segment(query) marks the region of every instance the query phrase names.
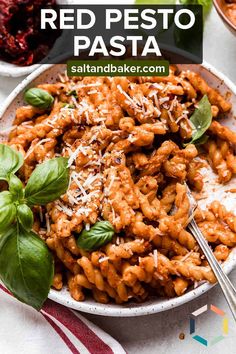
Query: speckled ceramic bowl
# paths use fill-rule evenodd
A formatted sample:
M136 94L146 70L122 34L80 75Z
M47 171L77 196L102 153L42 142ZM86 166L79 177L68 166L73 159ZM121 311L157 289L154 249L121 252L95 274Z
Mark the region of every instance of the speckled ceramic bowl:
M82 302L77 302L72 299L66 288L59 292L55 290L50 290L49 298L66 306L84 312L108 316L117 316L121 317L147 315L167 310L183 304L194 299L209 290L213 285L205 283L191 290L179 297L169 299L165 298L152 298L140 304L134 303L130 303L122 305L112 304L105 305L97 303L92 299L87 299ZM24 80L10 95L6 100L0 110L0 131L3 131L10 127L14 118L16 108L23 104L23 93L26 88L34 86L40 83L50 82L54 82L58 74L65 70L65 64L58 65L46 65L42 66ZM180 70L189 69L200 73L211 86L216 88L232 102L233 108L231 112L223 122L232 127L236 130L235 126L236 122L233 117L236 115L236 86L231 82L222 74L205 62L203 65L179 65ZM221 200L229 209L236 210L236 199L234 194L224 192L226 187L210 188L208 184L207 190L209 198L203 202L206 204L215 198ZM228 274L236 265L236 248L224 264L224 269ZM235 182L235 178L226 189L230 189Z

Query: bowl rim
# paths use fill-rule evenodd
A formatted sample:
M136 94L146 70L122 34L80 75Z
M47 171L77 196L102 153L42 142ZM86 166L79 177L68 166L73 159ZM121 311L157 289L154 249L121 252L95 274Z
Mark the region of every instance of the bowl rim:
M236 32L236 25L233 24L223 10L223 9L220 3L220 0L213 0L213 3L218 13L227 24L230 28Z
M122 305L114 305L95 303L94 304L83 302L77 302L72 298L68 300L65 296L64 292L59 292L55 290L51 289L48 297L52 300L73 309L88 313L99 315L117 317L130 317L148 315L168 310L195 299L212 288L217 284L210 284L206 282L205 283L179 297L169 299L165 299L159 303L153 304L150 300L147 304L143 303L130 307L130 304ZM13 90L0 107L0 119L4 114L18 95L23 92L28 85L29 85L42 74L56 65L66 65L64 64L46 64L42 65L29 75ZM221 81L224 82L228 89L236 96L236 85L223 74L216 69L211 65L204 61L199 65L211 73ZM236 247L231 253L229 259L224 264L224 269L227 273L231 272L236 265Z

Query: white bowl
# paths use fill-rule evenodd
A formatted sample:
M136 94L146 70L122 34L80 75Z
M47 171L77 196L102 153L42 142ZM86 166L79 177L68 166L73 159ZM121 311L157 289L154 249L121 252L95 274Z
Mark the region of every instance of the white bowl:
M49 298L68 307L85 312L100 315L124 317L146 315L155 313L167 310L183 304L194 299L215 286L205 283L179 297L169 299L159 298L153 298L140 304L134 303L130 303L121 305L113 304L101 304L97 303L92 299L87 299L83 302L77 302L71 298L69 293L66 288L59 292L55 290L50 290ZM6 128L10 127L14 118L16 108L23 104L23 93L27 86L33 86L43 82L53 82L59 73L65 70L65 64L57 65L43 65L25 79L15 89L6 100L4 104L0 109L0 124L1 130L5 130ZM228 116L226 124L235 127L236 122L234 118L236 111L236 86L222 74L205 62L203 65L180 65L181 69L189 69L200 73L211 86L216 88L224 95L231 91L231 96L229 99L233 105L232 111ZM236 249L234 249L224 265L224 269L228 274L236 265ZM226 200L227 207L235 208L235 196L231 195ZM230 183L235 185L235 179ZM211 199L214 197L212 192L210 195Z

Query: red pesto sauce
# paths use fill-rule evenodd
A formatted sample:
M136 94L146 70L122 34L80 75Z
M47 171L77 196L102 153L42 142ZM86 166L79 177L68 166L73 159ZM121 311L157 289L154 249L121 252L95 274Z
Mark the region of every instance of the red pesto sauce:
M60 31L53 30L49 31L44 31L40 30L40 9L47 7L57 9L56 0L0 0L0 59L21 66L31 65L40 61L48 54L58 36L60 35Z

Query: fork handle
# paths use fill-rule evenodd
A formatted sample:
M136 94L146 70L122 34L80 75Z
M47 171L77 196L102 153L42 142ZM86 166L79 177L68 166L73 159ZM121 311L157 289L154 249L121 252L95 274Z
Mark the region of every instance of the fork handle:
M191 232L192 232L201 248L207 259L220 285L227 302L231 311L235 321L236 321L236 290L226 274L225 273L217 260L214 255L208 243L201 232L196 223L194 219L189 223L188 227Z

